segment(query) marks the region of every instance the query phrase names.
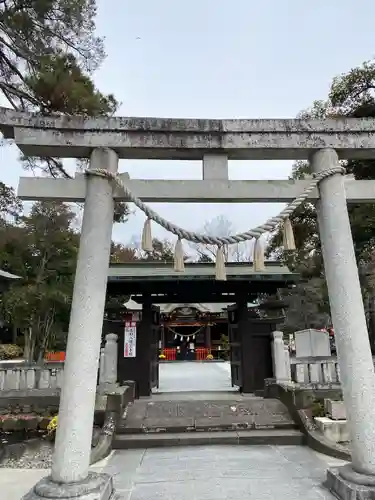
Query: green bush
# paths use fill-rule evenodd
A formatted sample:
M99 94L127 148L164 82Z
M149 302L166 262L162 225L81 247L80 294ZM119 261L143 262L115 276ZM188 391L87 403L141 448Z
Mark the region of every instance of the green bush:
M325 416L324 403L318 400L314 400L311 406L312 414L313 417L323 417Z
M229 360L230 354L230 350L229 339L228 335L222 334L221 337L221 346L222 350L218 352L219 356L219 358L225 360L225 361Z
M13 344L0 344L0 360L7 360L19 358L23 355L23 350L20 346Z

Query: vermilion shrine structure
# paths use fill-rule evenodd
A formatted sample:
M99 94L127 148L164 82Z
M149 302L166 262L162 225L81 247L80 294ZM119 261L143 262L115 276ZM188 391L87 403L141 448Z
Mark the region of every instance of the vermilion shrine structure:
M375 157L375 119L295 120L228 120L129 118L46 117L0 109L0 127L5 137L13 140L26 156L72 158L90 158L90 167L86 176L78 175L72 180L37 178L20 179L19 196L28 200L44 199L81 202L85 204L70 323L66 360L53 467L51 477L40 481L25 498L29 500L44 498L73 498L108 499L114 496L111 477L104 475L88 474L97 375L108 272L114 205L114 200L133 201L145 211L144 202L290 202L295 199L288 213L246 234L245 239L272 229L306 198L317 203L318 220L344 396L352 441L352 463L345 467L327 471L327 484L337 495L351 497L360 489L361 498L375 498L375 378L346 203L374 202L375 198L375 185L373 181L346 181L338 160ZM228 181L228 160L255 160L268 159L309 159L317 179L303 181ZM119 158L202 160L203 179L195 180L133 180L126 174L117 175ZM196 235L169 224L168 229L182 239L197 239ZM165 221L149 212L147 216L166 227Z

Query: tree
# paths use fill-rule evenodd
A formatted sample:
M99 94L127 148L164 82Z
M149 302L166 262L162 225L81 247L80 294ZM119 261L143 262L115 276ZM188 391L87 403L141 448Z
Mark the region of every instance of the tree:
M284 330L285 333L292 333L296 331L311 328L321 329L326 327L331 324L330 315L326 313L325 308L326 304L322 290L323 283L320 279L314 278L308 280L303 286L299 286L298 289L282 295L288 306Z
M13 217L17 217L20 215L22 208L22 204L15 194L14 189L5 185L4 183L0 182L0 224L4 218Z
M311 108L300 113L299 118L305 119L349 116L350 117L375 117L375 62L366 62L360 67L354 69L333 79L328 99L324 101L315 101ZM351 221L353 236L356 249L357 258L366 260L374 247L375 239L375 204L349 205L348 209ZM297 249L312 245L319 250L317 225L314 205L306 203L291 216L297 240ZM347 174L353 175L355 179L375 179L375 160L351 160L342 164L346 167ZM293 166L291 179L302 179L312 174L309 163L300 161ZM279 246L280 238L280 231L273 236L270 247L271 252Z
M13 284L3 297L3 307L7 321L26 333L25 338L29 340L25 346L29 360L42 361L45 352L54 341L63 339L68 326L74 276L78 249L79 235L71 229L75 215L64 203L40 202L34 205L29 216L23 216L17 224L7 228L4 239L1 244L2 250L0 257L2 261L0 264L9 266L24 279Z
M351 117L375 117L375 62L371 61L333 79L329 95L327 101L315 101L312 107L298 115L302 119L350 116ZM356 205L349 205L348 208L357 260L360 268L362 279L364 296L366 300L367 312L375 310L375 297L371 277L374 267L367 264L372 262L375 245L375 203ZM295 234L297 251L294 257L295 269L307 258L313 256L313 265L309 266L310 279L314 279L319 275L324 284L324 274L315 208L313 204L307 202L294 213L291 218ZM353 160L343 163L348 173L353 175L355 179L375 179L375 160ZM291 179L303 179L311 174L310 165L306 162L297 162L293 167ZM282 240L281 231L277 231L272 237L268 252L281 258L280 246ZM322 297L326 302L325 310L328 308L328 298L323 295L315 300L320 304ZM371 312L368 317L374 316L372 323L375 327L375 315ZM298 293L302 293L302 289L298 288ZM375 335L374 329L371 335Z
M0 3L0 89L12 107L23 110L36 109L48 113L57 111L66 112L70 102L75 103L78 109L83 107L78 103L77 95L73 97L70 92L62 94L60 99L52 84L58 83L58 90L66 88L67 82L64 65L69 61L77 71L73 76L81 77L84 71L90 72L96 69L105 56L103 44L103 40L94 35L95 28L96 0L7 0ZM53 75L53 70L57 70L57 75ZM63 76L63 82L58 80ZM87 92L93 89L89 87Z
M173 262L174 258L174 248L172 243L168 240L160 240L156 238L153 238L153 251L145 253L146 252L140 252L138 255L138 259L141 261L145 261L150 262L154 261L167 262Z
M198 263L213 263L214 261L214 257L206 254L207 253L200 253L197 260Z
M300 254L294 259L294 263L287 262L294 272L298 272L301 280L293 287L280 290L280 298L285 301L287 306L286 313L286 320L284 326L285 333L291 333L298 330L309 328L325 328L331 324L330 312L327 288L323 273L317 270L321 267L316 262L318 254L306 255L304 259Z
M6 188L0 196L0 205L5 215L0 220L0 268L21 276L22 280L13 282L9 289L0 298L1 313L7 324L13 326L14 342L18 341L15 333L20 332L18 343L24 341L26 358L30 361L42 361L46 349L64 349L68 327L79 239L79 232L76 227L76 213L63 203L43 202L35 203L29 215L18 215L19 202L15 197L13 191ZM112 261L127 261L138 260L135 249L127 248L120 244L112 243ZM9 219L8 215L16 212L17 217Z
M118 103L112 94L104 95L95 86L92 79L92 73L101 63L105 56L103 40L95 35L96 0L2 0L0 4L0 90L12 108L17 110L38 112L47 115L56 114L88 116L112 116L118 108ZM61 160L54 158L23 158L24 167L31 169L39 168L54 176L69 176ZM115 221L124 221L129 213L127 205L123 203L116 203Z
M210 236L225 237L230 236L236 233L233 223L223 215L220 215L208 221L206 221L203 227L199 232L206 235ZM225 259L228 262L236 262L251 261L251 242L244 242L232 245L224 245L223 247ZM198 255L198 262L214 262L216 257L217 249L217 245L192 244L191 247Z
M2 0L0 4L0 91L7 100L11 107L17 110L39 112L46 115L57 114L88 116L114 115L118 107L118 103L112 94L104 95L95 86L92 79L92 73L101 63L105 56L103 40L95 35L96 0ZM69 176L61 160L53 158L23 158L24 167L30 169L40 168L53 176ZM125 221L129 213L127 205L123 203L116 203L115 222ZM84 166L88 162L79 162Z
M111 262L116 263L125 263L134 262L138 260L137 254L137 250L131 247L127 247L122 244L112 242L111 249Z
M104 58L103 40L95 36L96 0L7 0L0 3L0 90L11 106L16 110L40 112L44 114L76 114L86 116L110 115L116 111L118 104L113 95L105 96L96 89L91 79L91 74L100 64ZM67 175L61 161L53 159L44 159L40 165L53 175ZM27 166L36 166L35 160L27 159Z
M122 263L145 262L168 262L172 263L174 259L174 249L172 243L167 240L160 240L154 237L153 242L153 252L144 252L135 246L131 247L127 247L121 244L116 243L112 243L111 256L111 262L120 264ZM129 296L120 295L113 297L107 297L106 306L106 310L121 309L125 302L129 301Z

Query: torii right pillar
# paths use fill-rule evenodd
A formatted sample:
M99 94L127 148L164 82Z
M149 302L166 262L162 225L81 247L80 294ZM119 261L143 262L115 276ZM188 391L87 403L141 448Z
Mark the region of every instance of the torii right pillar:
M322 180L319 184L320 199L317 204L318 222L332 317L335 334L343 393L347 414L351 443L352 462L348 465L327 471L326 486L341 498L375 499L375 376L356 261L347 206L343 175L336 174ZM311 158L312 171L316 173L337 166L339 161L336 151L332 149L324 149L315 153Z

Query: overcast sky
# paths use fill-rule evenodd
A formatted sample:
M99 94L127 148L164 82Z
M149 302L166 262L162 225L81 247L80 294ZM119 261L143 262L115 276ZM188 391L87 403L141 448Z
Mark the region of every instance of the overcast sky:
M315 100L326 98L332 78L373 57L375 52L375 4L374 0L317 0L310 2L291 0L97 0L99 8L97 23L98 34L105 37L107 58L94 79L101 92L113 93L122 104L118 115L139 116L202 118L291 118ZM155 208L164 216L188 229L200 229L206 220L222 214L232 221L235 230L247 230L280 211L280 205L205 205L203 212L201 205L157 204ZM132 178L195 179L201 176L200 162L121 161L120 170L129 172ZM291 162L236 162L230 163L230 179L280 179L289 176ZM32 174L23 172L17 160L18 154L16 147L1 147L1 181L16 187L20 176ZM141 233L144 217L137 212L125 225L115 225L114 238L125 243ZM154 235L161 237L168 236L163 230L154 227Z

